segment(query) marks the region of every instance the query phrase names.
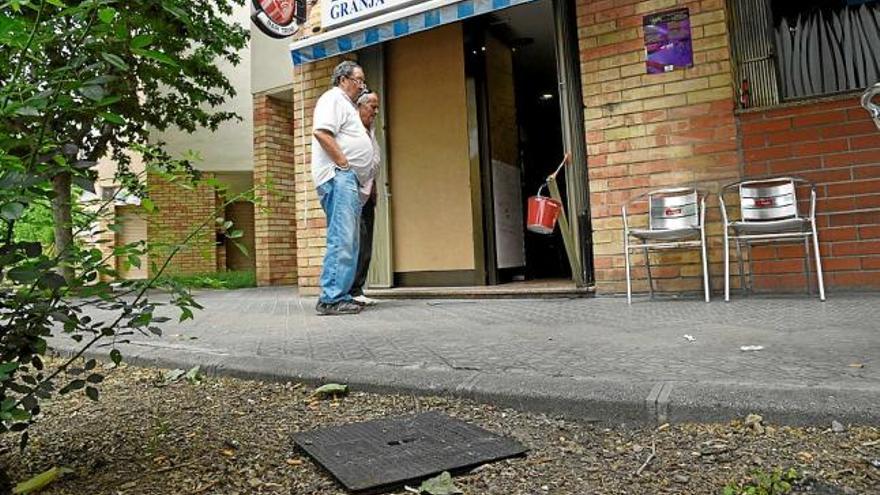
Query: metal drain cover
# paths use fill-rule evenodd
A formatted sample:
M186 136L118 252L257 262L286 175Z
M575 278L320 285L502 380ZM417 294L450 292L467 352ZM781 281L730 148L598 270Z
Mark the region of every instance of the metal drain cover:
M449 417L439 412L429 412L412 416L377 420L295 434L294 443L330 472L349 491L358 491L396 485L442 472L467 468L488 462L523 454L527 449L517 442L497 435L479 427Z

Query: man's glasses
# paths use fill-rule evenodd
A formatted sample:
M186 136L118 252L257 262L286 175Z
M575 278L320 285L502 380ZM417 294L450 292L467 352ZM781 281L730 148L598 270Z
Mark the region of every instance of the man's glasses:
M355 82L358 86L365 87L366 83L365 79L361 78L356 78L348 76L344 76L347 78Z

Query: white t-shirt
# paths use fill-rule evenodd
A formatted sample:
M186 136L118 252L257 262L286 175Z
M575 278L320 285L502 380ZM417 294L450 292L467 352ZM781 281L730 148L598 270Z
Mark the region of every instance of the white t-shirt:
M356 106L340 88L334 87L323 94L317 101L313 118L313 132L320 129L332 133L337 143L352 169L357 175L360 184L364 184L369 179L372 168L374 149L372 140L360 119ZM336 165L313 135L312 140L312 174L315 185L319 186L334 177L336 172Z

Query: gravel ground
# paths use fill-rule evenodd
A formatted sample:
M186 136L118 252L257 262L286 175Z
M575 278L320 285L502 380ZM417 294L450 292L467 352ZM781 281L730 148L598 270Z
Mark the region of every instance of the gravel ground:
M354 391L343 399L314 401L309 388L298 383L270 383L211 377L196 385L184 380L159 388L163 371L123 366L109 374L97 404L77 393L47 406L32 434L29 448L21 455L12 437L0 439L0 469L16 482L55 466L67 466L75 472L45 489L46 494L261 494L333 495L346 493L332 478L292 446L291 434L302 430L436 409L504 435L510 435L531 449L527 456L486 465L454 479L465 494L719 494L727 482L743 479L755 470L794 467L809 480L801 490L810 493L843 494L880 494L880 469L869 462L880 459L880 427L850 427L836 434L829 428L755 427L739 420L728 424L663 425L659 428L592 424L496 407L453 398L366 394ZM655 455L643 468L654 447Z

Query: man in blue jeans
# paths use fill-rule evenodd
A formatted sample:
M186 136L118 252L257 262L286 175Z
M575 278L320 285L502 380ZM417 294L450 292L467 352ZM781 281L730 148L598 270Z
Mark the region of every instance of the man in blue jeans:
M319 315L357 314L362 309L349 294L357 268L361 205L358 186L370 178L374 152L372 140L361 120L355 102L358 96L366 87L362 68L352 61L344 61L334 69L331 82L333 87L318 99L313 116L312 173L322 207L327 217L327 245L319 282L320 294L316 309Z

